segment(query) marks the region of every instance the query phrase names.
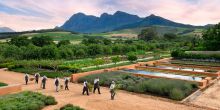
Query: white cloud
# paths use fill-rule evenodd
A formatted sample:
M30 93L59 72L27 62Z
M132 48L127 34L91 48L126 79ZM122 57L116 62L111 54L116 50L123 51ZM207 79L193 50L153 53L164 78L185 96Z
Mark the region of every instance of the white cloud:
M220 8L218 5L220 4L220 0L160 0L0 0L0 3L16 9L22 11L37 12L38 14L47 15L46 17L40 16L32 16L32 14L28 15L15 15L7 13L2 13L0 10L0 25L11 27L13 29L18 31L35 29L48 28L52 28L58 25L62 25L67 19L75 13L80 12L86 13L86 14L99 16L103 12L113 13L118 10L124 11L133 14L137 14L142 17L146 16L150 14L155 14L169 19L175 21L190 24L198 25L202 25L210 23L216 23L220 21L220 17L219 12Z

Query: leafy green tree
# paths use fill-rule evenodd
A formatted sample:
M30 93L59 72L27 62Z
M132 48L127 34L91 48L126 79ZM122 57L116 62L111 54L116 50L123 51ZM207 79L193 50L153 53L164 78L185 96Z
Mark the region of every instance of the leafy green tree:
M23 57L21 56L22 50L20 48L14 45L8 45L4 50L2 54L4 56L2 57L9 58L16 59L20 59Z
M31 43L30 39L27 38L29 37L16 37L18 36L14 37L10 40L9 44L15 45L19 47L22 46L26 46L30 44Z
M118 56L113 56L115 57L111 57L112 62L116 64L118 62L120 62L120 57Z
M55 59L59 57L59 55L58 50L56 46L50 45L51 46L46 46L42 47L41 52L41 57L44 59Z
M155 28L151 27L152 28L147 28L142 30L140 34L138 36L139 39L142 40L146 41L150 41L156 38L157 37L157 33Z
M79 49L75 51L75 56L78 58L84 58L86 56L86 52L82 49Z
M107 38L103 39L103 41L104 45L108 45L112 44L111 40L109 39L105 39Z
M31 40L34 45L42 47L46 45L49 45L54 44L53 39L51 37L47 36L40 36L38 37L33 37Z
M220 50L220 23L216 25L215 26L208 29L206 29L208 30L204 32L202 37L203 39L203 45L206 49L207 50L214 50L212 51Z
M71 44L69 40L62 40L58 42L57 46L59 47L63 45L67 45Z
M88 54L92 56L94 56L102 54L103 52L102 46L98 44L92 44L88 46Z
M127 59L131 62L133 62L137 60L137 57L135 53L131 52L127 54Z
M178 37L177 36L177 35L173 33L166 33L165 35L164 33L164 38L168 40L172 40Z
M26 60L31 59L40 59L41 57L40 50L41 52L41 47L38 47L32 44L27 46L22 48L23 52L22 53L22 58L24 59L28 59Z
M71 49L71 48L65 46L61 46L60 48L59 46L59 52L61 59L69 59L73 58L74 53L73 52Z
M109 46L105 46L101 47L103 48L103 54L107 55L111 55L112 53L112 48Z

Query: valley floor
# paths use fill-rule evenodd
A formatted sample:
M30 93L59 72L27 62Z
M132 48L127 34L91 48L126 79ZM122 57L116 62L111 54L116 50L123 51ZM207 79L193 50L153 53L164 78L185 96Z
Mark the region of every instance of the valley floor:
M87 110L204 110L202 109L207 110L207 108L201 108L201 107L182 104L166 99L156 97L148 95L141 95L127 92L123 91L117 91L116 98L114 101L110 100L110 96L109 89L107 88L101 88L101 95L91 93L90 96L83 95L81 94L82 90L82 86L83 85L79 84L70 83L69 87L71 91L67 91L61 90L59 93L55 92L54 81L53 79L48 79L47 83L46 90L44 90L40 89L40 84L34 84L33 80L29 85L24 85L24 74L14 72L6 71L2 70L4 69L0 69L0 82L4 82L10 84L22 84L22 87L23 91L28 90L29 90L42 93L46 95L50 95L55 97L58 102L58 104L53 106L49 106L43 109L44 110L52 110L57 109L66 104L70 103L81 107L86 109ZM220 97L217 98L220 99ZM218 105L220 105L219 102Z

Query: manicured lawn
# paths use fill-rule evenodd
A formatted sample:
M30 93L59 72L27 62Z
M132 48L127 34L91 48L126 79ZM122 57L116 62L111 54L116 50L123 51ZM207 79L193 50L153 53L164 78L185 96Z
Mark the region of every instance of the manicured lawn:
M27 92L16 93L18 94L13 94L2 96L0 96L0 110L40 110L46 106L50 105L54 105L57 104L57 103L54 98L55 97L47 96L43 95L39 93L26 91Z
M113 81L114 80L116 82L117 86L117 88L131 92L147 94L151 94L159 96L165 97L176 100L181 100L188 96L189 95L194 91L197 89L197 84L189 82L177 80L163 79L151 79L133 76L133 75L129 73L117 72L109 72L105 73L86 76L79 79L78 82L81 83L86 80L90 83L93 84L93 80L97 77L101 78L100 79L100 85L103 86L109 87L112 80Z
M7 86L9 84L7 84L0 82L0 87Z

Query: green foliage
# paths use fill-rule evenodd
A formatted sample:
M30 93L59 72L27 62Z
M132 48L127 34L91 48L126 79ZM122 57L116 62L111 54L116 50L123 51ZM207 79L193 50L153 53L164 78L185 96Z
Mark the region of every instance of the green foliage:
M144 28L138 36L139 39L146 41L150 41L156 38L157 37L157 33L155 29L156 28L146 28L145 30Z
M59 47L63 45L67 45L71 44L69 40L62 40L58 42L57 46Z
M59 72L40 72L40 75L43 76L45 75L46 76L49 78L53 78L60 77L61 78L62 77L66 77L71 75L73 73Z
M111 83L111 81L115 81L117 85L118 89L126 90L131 92L142 93L150 93L152 94L170 98L171 99L177 100L181 100L190 94L196 89L197 89L197 84L189 82L179 80L161 79L150 79L139 77L134 76L131 74L119 72L108 72L106 73L89 75L89 76L82 77L77 81L80 83L84 83L82 82L86 80L91 83L92 83L95 78L98 77L100 78L100 85L104 86L109 87Z
M217 24L213 27L209 28L207 31L203 32L203 37L202 35L203 41L203 45L206 49L207 50L214 50L212 51L220 50L220 23L218 24Z
M51 37L47 36L39 36L37 37L33 37L31 40L34 45L42 47L48 45L54 44L53 41L53 39Z
M23 92L15 94L6 95L4 96L0 96L0 108L3 110L40 110L44 107L48 105L53 105L57 104L57 103L54 98L50 96L46 96L39 93L33 92L32 92L26 91L28 92Z
M128 53L127 55L127 59L132 62L136 61L137 59L137 57L135 53Z
M184 98L184 94L181 90L177 89L172 89L171 93L169 95L171 99L173 99L180 100Z
M106 62L102 59L100 58L96 58L98 59L95 59L94 63L96 66L104 64Z
M75 106L71 104L68 104L60 108L60 110L84 110L84 109L77 106Z
M117 62L121 62L119 61L121 60L119 56L113 56L115 57L111 57L112 62L116 64Z
M13 45L15 45L19 47L22 46L26 46L30 44L32 42L27 38L29 37L13 37L10 41L9 43Z
M177 51L172 51L171 54L172 57L179 59L184 59L182 58L191 59L203 59L216 60L220 60L220 54L206 54L192 53L187 53L183 51L179 50L175 50Z
M9 85L8 84L0 82L0 87L5 86Z
M176 38L178 36L176 34L172 33L166 33L165 35L164 33L164 38L168 40L172 40Z

